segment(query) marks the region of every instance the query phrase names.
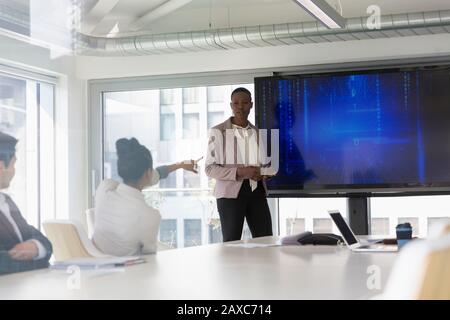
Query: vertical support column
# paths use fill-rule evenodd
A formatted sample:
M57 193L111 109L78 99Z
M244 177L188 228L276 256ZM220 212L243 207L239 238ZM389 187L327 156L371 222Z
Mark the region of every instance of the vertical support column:
M355 235L369 235L371 232L371 224L370 203L369 198L364 196L349 196L347 200L348 210L348 218L350 226L353 231Z

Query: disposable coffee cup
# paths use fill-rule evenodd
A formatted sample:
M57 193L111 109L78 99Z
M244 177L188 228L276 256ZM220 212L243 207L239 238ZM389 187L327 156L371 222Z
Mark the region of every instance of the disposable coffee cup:
M401 224L397 225L396 230L398 249L402 248L406 243L412 239L412 227L410 223L403 223L405 224Z

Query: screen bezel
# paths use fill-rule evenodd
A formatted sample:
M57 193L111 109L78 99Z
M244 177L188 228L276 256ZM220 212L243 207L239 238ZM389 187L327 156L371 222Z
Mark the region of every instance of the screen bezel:
M268 185L268 197L284 198L295 197L345 197L357 195L358 196L383 197L414 196L450 195L450 180L449 182L431 183L426 184L414 183L399 183L383 184L361 185L350 184L338 185L316 185L312 187L301 185L280 186L274 187ZM258 107L259 103L258 82L268 80L287 80L334 76L346 76L368 74L411 72L425 70L446 70L450 71L450 65L446 63L433 65L427 64L412 66L403 66L394 67L390 66L377 68L361 69L362 68L331 72L326 71L314 73L301 73L285 75L279 75L254 78L255 98L255 109L254 107L256 127L260 128Z

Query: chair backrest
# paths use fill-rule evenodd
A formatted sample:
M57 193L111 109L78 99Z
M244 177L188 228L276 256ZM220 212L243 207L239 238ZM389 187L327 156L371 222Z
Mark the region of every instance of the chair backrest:
M106 257L107 255L102 254L93 244L88 238L81 225L74 221L68 220L50 220L44 222L43 225L45 232L53 246L53 253L56 261L62 261L72 259L91 257Z
M95 223L95 212L94 208L90 208L86 210L86 220L88 236L91 240L92 239L94 231Z
M415 240L408 244L401 250L399 255L389 277L384 293L380 298L385 299L421 299L419 300L441 299L450 300L450 266L450 234L443 232L437 237L425 240Z
M443 235L449 235L450 233L450 224L446 225L443 229Z
M450 241L449 242L449 246L435 250L429 253L427 258L423 281L420 288L417 298L421 300L450 300ZM448 232L446 238L450 239Z
M74 224L70 221L55 220L53 221L47 221L42 224L46 234L53 246L53 253L56 261L61 261L78 258L93 257L88 252L83 244L79 232Z

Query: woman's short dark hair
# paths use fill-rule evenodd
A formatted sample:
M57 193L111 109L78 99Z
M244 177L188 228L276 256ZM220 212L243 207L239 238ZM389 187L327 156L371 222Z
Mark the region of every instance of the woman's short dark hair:
M247 89L243 87L239 87L235 89L234 89L231 94L231 98L232 98L234 94L241 93L241 92L244 93L248 94L251 99L251 92Z
M144 174L149 169L153 169L153 160L150 151L144 146L139 143L137 139L133 138L129 139L123 138L116 141L116 147L118 158L117 166L119 175L123 180L125 182L137 182Z
M5 167L9 166L10 162L14 157L16 153L16 145L18 141L17 139L9 135L2 132L0 132L0 161L4 162Z

